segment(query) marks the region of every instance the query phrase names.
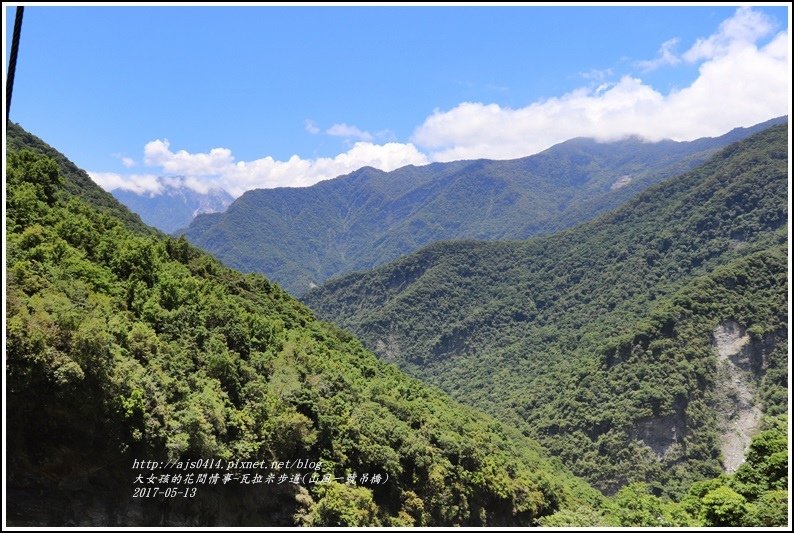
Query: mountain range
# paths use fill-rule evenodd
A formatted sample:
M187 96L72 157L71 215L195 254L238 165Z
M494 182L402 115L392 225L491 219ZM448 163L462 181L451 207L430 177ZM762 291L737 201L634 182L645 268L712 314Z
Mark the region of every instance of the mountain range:
M221 188L211 188L205 193L198 192L184 185L179 176L161 180L163 190L155 194L145 192L140 193L124 189L114 189L110 193L130 210L138 214L145 223L169 234L181 229L186 228L195 217L201 214L221 212L225 211L234 199L231 195Z
M439 242L390 264L329 283L305 297L322 315L351 327L387 361L380 360L349 332L317 319L309 308L261 275L238 273L187 242L148 227L54 148L9 122L6 170L6 522L13 526L600 526L782 526L788 521L787 354L787 141L785 125L771 128L718 152L702 166L647 189L616 210L575 228L521 242ZM225 475L222 485L196 481L204 475ZM450 392L408 377L391 362ZM221 467L191 467L199 457ZM601 492L567 468L591 480Z
M207 250L228 265L243 271L263 273L297 296L337 275L381 265L433 242L454 239L519 239L560 230L590 219L617 206L650 185L695 167L720 148L786 119L780 118L749 128L738 128L723 136L686 142L665 141L649 142L635 136L611 143L582 138L572 139L533 156L507 161L477 160L404 167L388 173L368 167L306 188L284 188L247 191L223 213L199 215L183 233L189 241Z
M674 498L700 477L713 476L742 462L744 448L761 421L761 412L774 416L787 410L787 295L788 145L786 125L776 125L724 149L696 169L646 189L623 206L591 222L548 236L509 242L440 242L374 270L343 276L309 292L303 299L318 315L356 333L381 358L442 389L460 401L481 408L534 436L574 471L608 494L631 482L647 482Z

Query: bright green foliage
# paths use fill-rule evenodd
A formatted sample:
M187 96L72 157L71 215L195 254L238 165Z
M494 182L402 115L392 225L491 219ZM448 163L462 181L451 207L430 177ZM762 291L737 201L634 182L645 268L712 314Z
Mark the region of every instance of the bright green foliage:
M766 527L771 526L784 527L788 524L789 494L787 490L776 490L763 493L759 499L754 503L748 505L745 521L746 525L757 527Z
M364 311L352 324L384 355L518 426L516 430L455 402L373 357L351 334L315 320L308 309L260 276L235 273L181 239L165 238L142 226L89 183L58 153L57 166L42 156L11 150L7 163L7 393L9 515L15 519L36 508L26 525L59 525L125 511L133 458L322 459L331 475L387 471L391 481L379 486L329 485L247 493L230 491L226 503L206 497L200 509L185 507L182 514L207 525L310 525L785 525L788 501L786 420L771 417L734 476L720 475L717 416L721 402L711 331L727 319L744 325L763 362L754 384L767 414L785 413L788 375L785 318L787 271L784 131L775 128L724 152L707 166L645 193L626 208L587 226L552 237L520 243L438 245L368 276L352 277L356 291L338 293L337 307ZM538 436L560 458L616 496L611 504L548 457L522 432ZM641 442L650 428L668 425L680 435L660 462ZM37 154L56 152L34 138ZM32 137L12 126L14 142ZM225 508L240 511L234 518L216 515ZM70 517L56 514L72 505Z
M517 242L443 242L374 270L345 276L308 293L304 299L319 315L357 333L378 355L463 401L483 409L537 437L556 456L603 491L613 494L631 482L646 482L654 493L680 499L694 481L715 477L722 471L719 434L732 406L713 341L714 329L732 320L747 329L748 377L756 391L756 402L770 415L786 412L788 373L787 314L788 264L787 231L787 129L777 125L725 149L699 168L648 189L619 209L590 223L546 237ZM788 458L776 455L767 468L780 468Z
M335 276L384 264L436 241L458 239L513 239L554 232L594 218L616 207L650 185L686 171L703 162L718 149L769 126L786 120L782 117L748 129L740 128L718 138L704 138L689 142L662 141L654 144L635 137L609 143L582 138L572 139L533 156L507 161L480 160L439 163L417 167L410 165L387 173L367 166L352 173L305 188L284 188L246 191L226 212L198 216L184 232L190 241L207 250L226 263L245 272L260 272L297 296Z
M364 487L355 487L334 482L321 488L318 495L320 499L312 509L311 513L305 518L305 525L311 526L315 525L337 527L369 527L382 525L378 518L378 508L372 498L372 493Z
M709 525L716 526L732 526L743 523L746 512L746 499L729 487L725 486L720 487L706 494L703 498L701 502L704 518Z
M737 491L749 498L758 498L763 492L787 489L788 483L788 448L787 429L785 423L785 417L779 417L769 421L770 427L754 437L747 453L746 462L740 466L736 472L733 485Z
M632 483L620 490L613 500L613 507L610 518L616 526L627 527L667 527L696 525L689 516L674 503L664 501L650 493L648 486L642 483Z
M106 213L111 214L124 222L125 226L138 233L152 234L158 232L143 224L139 216L129 211L123 206L110 194L97 187L85 171L79 168L62 154L13 122L6 121L6 139L9 152L26 149L45 156L50 160L55 163L60 173L65 179L63 186L67 194L79 196L87 203Z
M565 505L587 508L599 505L600 495L543 455L535 442L489 417L461 405L382 362L346 332L315 320L307 308L259 275L241 275L184 241L133 230L113 213L96 209L70 177L54 172L52 162L40 155L12 151L8 157L7 250L7 396L9 508L17 520L37 504L42 511L24 523L58 525L67 520L90 520L104 512L123 513L129 504L132 459L185 459L210 458L271 461L305 458L322 461L331 476L380 472L390 476L387 484L356 487L334 484L302 493L293 485L247 493L226 486L218 496L230 499L221 505L207 495L201 510L185 507L182 514L203 524L289 525L293 519L317 525L529 525ZM94 512L47 518L68 505L88 505ZM175 516L190 502L174 502L169 512ZM101 197L86 184L88 198ZM63 487L77 486L76 492L61 493Z
M606 525L632 527L647 527L750 526L765 527L786 525L788 512L788 492L784 489L775 489L770 487L786 486L786 473L763 468L779 453L781 440L785 449L786 428L785 416L766 420L764 430L753 437L747 460L735 475L723 474L714 478L693 483L681 502L675 502L652 495L648 486L642 483L632 483L621 489L601 511L590 509L582 510L564 509L540 521L541 525L555 526L585 526ZM747 481L747 471L759 473L753 482Z

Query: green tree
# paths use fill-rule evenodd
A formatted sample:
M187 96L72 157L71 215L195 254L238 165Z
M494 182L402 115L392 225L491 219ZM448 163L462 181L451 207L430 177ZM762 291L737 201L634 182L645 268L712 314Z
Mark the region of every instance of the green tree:
M373 500L371 491L363 487L349 485L333 482L318 490L320 497L311 509L306 519L306 525L322 527L372 527L381 525L378 515L378 509Z
M724 485L704 495L702 502L702 509L703 517L706 521L707 525L714 526L739 526L743 524L747 509L746 499L729 487Z
M746 525L758 527L782 527L787 525L788 518L789 495L787 490L776 490L763 493L756 501L748 505L747 516L745 522Z
M55 202L55 194L63 183L58 166L53 160L43 157L31 150L9 151L8 158L8 181L14 184L23 182L33 185L40 199L51 205Z
M643 483L632 483L620 490L615 497L614 503L615 507L613 514L618 526L645 527L658 527L680 525L672 522L664 503L657 497L651 494L647 485Z

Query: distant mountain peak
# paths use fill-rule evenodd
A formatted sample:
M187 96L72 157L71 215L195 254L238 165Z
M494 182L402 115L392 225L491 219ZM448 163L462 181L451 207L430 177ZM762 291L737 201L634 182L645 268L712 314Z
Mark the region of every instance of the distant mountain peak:
M655 143L636 135L609 143L582 137L560 143L536 155L510 160L481 159L407 166L388 172L367 167L303 188L256 189L241 196L222 214L197 217L184 232L188 240L208 250L229 265L245 271L261 273L277 281L294 294L301 294L333 277L382 264L438 240L465 239L517 239L567 228L610 210L649 185L693 168L720 148L752 132L752 127L724 137L686 142L663 140Z
M224 212L235 199L227 191L218 187L211 187L205 192L199 192L189 187L183 176L168 176L158 178L158 182L162 187L158 190L139 193L134 191L118 188L111 191L113 196L135 213L139 214L144 222L166 232L171 233L188 226L193 219L200 214Z

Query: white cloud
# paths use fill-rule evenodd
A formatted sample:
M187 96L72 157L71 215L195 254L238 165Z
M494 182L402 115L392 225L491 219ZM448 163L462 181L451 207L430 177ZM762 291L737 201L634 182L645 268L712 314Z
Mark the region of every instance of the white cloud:
M602 139L612 139L635 133L650 139L670 138L684 140L723 134L736 126L748 126L789 112L791 95L791 70L788 32L779 33L768 45L759 48L755 41L769 34L771 24L765 16L741 7L732 18L722 23L717 33L696 43L685 55L690 62L700 58L708 59L700 65L697 79L688 87L663 94L636 77L626 75L616 84L580 89L517 109L475 102L466 102L446 111L437 110L415 130L412 141L428 152L431 159L439 161L480 158L513 158L529 155L576 136L590 136Z
M130 168L136 165L135 160L120 153L113 153L113 157L118 159L122 164L125 168Z
M742 7L737 10L733 17L722 22L717 32L707 38L698 39L695 43L683 56L686 61L691 63L701 60L707 60L727 55L741 48L754 47L758 40L771 34L774 29L774 23L770 18L761 12L755 11L748 7Z
M580 73L580 76L585 79L594 81L598 82L602 82L613 75L613 69L608 68L606 69L593 69L587 72Z
M379 131L375 133L375 138L381 141L393 142L397 142L397 138L395 133L389 129L385 129Z
M295 154L286 161L278 161L270 156L252 161L235 161L230 150L223 148L215 148L206 153L190 153L184 150L174 152L170 150L170 143L164 139L148 142L144 149L144 160L147 165L176 176L158 178L154 174L125 176L114 173L92 172L91 177L106 190L120 188L140 193L159 194L167 187L184 186L203 194L213 187L221 187L236 197L249 189L260 188L306 186L369 166L388 171L411 164L422 165L431 162L413 144L387 143L379 145L368 142L357 142L349 150L334 157L311 159L303 159Z
M218 186L237 196L250 189L309 185L369 166L388 171L410 164L421 165L434 161L481 158L506 159L531 155L572 137L589 136L608 141L634 134L653 140L664 138L683 140L722 134L737 126L749 126L773 117L790 113L791 85L790 39L787 30L776 35L760 48L757 41L770 37L773 26L766 16L743 7L721 25L714 35L698 40L679 60L675 53L675 39L662 43L658 58L645 63L645 68L680 61L699 62L697 78L689 86L664 94L634 75L625 75L616 82L609 81L610 69L582 74L592 85L515 109L492 103L464 102L449 110L437 110L415 129L411 143L383 142L394 138L388 129L372 134L346 123L334 124L324 133L357 141L348 150L333 157L304 159L295 154L284 162L269 156L250 161L237 161L229 148L214 148L206 152L171 151L169 140L156 139L145 145L143 162L160 174L183 177L158 179L149 173L124 176L112 173L90 173L105 190L119 187L158 195L173 180L201 193ZM313 120L305 120L305 130L314 135L322 130Z
M232 194L236 196L247 190L254 188L268 188L288 186L308 186L322 180L331 178L354 171L364 166L371 166L385 171L389 171L409 164L420 165L429 163L427 157L418 151L413 144L389 143L379 145L367 142L357 142L351 149L332 158L303 159L296 155L285 161L278 161L270 157L247 162L241 161L226 169L220 179L222 186Z
M679 38L672 38L663 43L656 58L652 60L640 61L637 65L645 72L655 70L663 66L671 65L675 65L681 62L681 60L675 53L675 48L679 42Z
M362 130L355 126L350 125L343 123L335 124L326 130L327 135L356 139L362 141L373 141L373 136L368 132Z
M790 67L791 58L789 54L790 48L790 41L788 32L780 32L762 49L763 53L769 57L782 61L787 61Z
M632 131L635 125L626 123L633 109L657 108L663 96L637 79L626 76L611 87L596 90L579 89L559 98L553 98L518 109L504 108L496 104L464 103L446 112L435 111L415 132L413 139L415 143L430 150L432 160L447 161L461 159L488 158L505 159L530 155L559 142L578 136L595 136L606 139L617 138Z
M698 78L688 87L669 95L665 100L665 105L656 115L660 121L670 116L669 123L664 126L666 136L688 139L709 135L717 135L737 126L748 126L773 117L790 113L791 91L791 69L790 58L787 51L781 55L776 41L788 41L788 34L779 34L773 43L761 49L751 46L735 50L731 53L704 63L700 66Z
M722 57L746 47L754 47L759 39L769 36L775 29L775 22L762 12L754 11L749 6L738 9L732 17L722 22L716 33L706 38L697 39L690 49L680 56L675 53L675 48L679 42L679 38L673 38L663 43L656 59L637 62L642 71L651 71L663 66L679 64L683 60L690 63Z
M140 194L149 194L153 196L160 194L163 190L163 186L158 177L152 174L140 174L122 175L117 173L107 172L93 172L89 171L88 173L92 180L105 190L110 191L116 189L121 189L131 191Z
M218 175L235 162L230 149L224 148L212 148L209 153L190 153L182 149L176 153L169 151L170 144L168 140L157 139L146 144L144 148L144 161L146 165L155 167L159 166L167 173L171 174L192 175Z

